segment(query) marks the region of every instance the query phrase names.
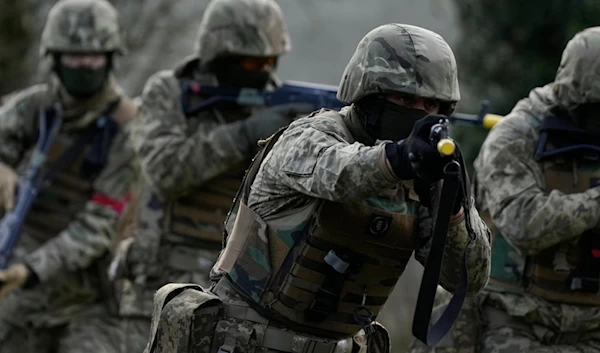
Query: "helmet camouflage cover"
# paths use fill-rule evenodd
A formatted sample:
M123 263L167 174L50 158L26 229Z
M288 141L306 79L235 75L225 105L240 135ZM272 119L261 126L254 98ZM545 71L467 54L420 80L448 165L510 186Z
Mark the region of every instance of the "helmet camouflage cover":
M590 27L576 34L567 44L562 54L560 65L557 71L553 86L554 93L558 104L563 107L569 109L573 109L582 104L591 103L600 103L600 27Z
M291 42L281 8L274 0L214 0L209 3L204 13L198 33L195 52L200 59L202 65L206 65L216 58L230 54L253 56L279 56L291 51Z
M84 52L88 53L105 52L117 52L124 55L124 49L121 36L116 9L106 0L60 0L51 9L42 35L40 52L42 56L52 52Z
M347 104L353 103L370 94L392 92L400 92L450 103L454 105L460 98L456 61L451 48L439 34L416 26L401 24L388 24L376 28L369 32L359 43L355 52L343 74L337 98Z

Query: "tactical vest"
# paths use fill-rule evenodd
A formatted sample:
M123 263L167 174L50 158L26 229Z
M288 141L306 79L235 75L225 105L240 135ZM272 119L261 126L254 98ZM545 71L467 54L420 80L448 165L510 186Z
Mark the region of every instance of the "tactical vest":
M243 163L207 182L197 190L169 203L166 220L164 224L167 240L173 243L178 243L205 248L211 246L220 249L222 242L222 234L224 222L244 175L246 163Z
M419 246L417 214L420 204L405 185L361 202L339 203L317 199L303 208L286 212L265 221L247 206L249 190L262 161L284 130L280 130L267 144L253 162L244 180L240 195L234 206L237 211L235 222L227 240L227 245L216 265L251 306L262 315L293 330L334 338L350 337L376 318L402 273L414 250Z
M600 298L598 285L600 278L600 232L587 231L572 241L556 245L546 249L533 256L521 256L506 238L495 229L492 247L492 260L491 279L487 289L518 293L527 292L552 302L582 305L600 305ZM580 193L598 185L600 178L600 166L598 162L576 163L570 158L558 158L552 161L541 163L544 173L546 194L555 189L567 194Z
M42 186L31 207L23 226L24 232L40 242L44 242L52 238L67 228L74 218L76 214L84 208L87 201L91 198L93 191L93 180L104 166L112 140L119 126L106 114L111 114L116 107L116 102L103 115L107 122L104 127L98 129L93 126L81 132L82 135L75 134L71 139L61 132L49 149L44 168L46 175L56 167L56 172L46 184ZM84 133L86 137L82 139ZM79 139L79 143L75 142Z

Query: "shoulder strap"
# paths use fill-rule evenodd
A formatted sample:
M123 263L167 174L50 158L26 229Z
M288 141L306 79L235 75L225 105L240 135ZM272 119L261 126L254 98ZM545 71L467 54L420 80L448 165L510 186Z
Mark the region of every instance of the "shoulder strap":
M261 144L264 144L260 151L256 154L251 163L234 198L232 207L228 213L225 223L227 225L231 216L233 211L237 210L240 202L247 204L251 186L255 178L264 159L287 128L287 126L281 128L266 140L260 141ZM228 234L225 228L223 235L223 241L222 246L225 247Z

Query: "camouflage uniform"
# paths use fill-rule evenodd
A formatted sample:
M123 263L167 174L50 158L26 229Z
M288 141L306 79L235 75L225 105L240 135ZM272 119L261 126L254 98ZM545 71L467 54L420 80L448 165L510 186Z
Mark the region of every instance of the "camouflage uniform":
M389 334L379 323L359 324L352 317L361 304L377 316L412 253L422 262L427 257L433 220L427 208L422 207L412 189L412 181L399 179L393 172L385 153L385 143L366 145L357 141L363 133L353 104L338 112L323 109L297 121L265 142L266 147L257 157L249 170L226 227L227 242L211 275L217 282L208 292L196 285L170 284L157 291L151 338L145 352L253 352L259 350L269 352L389 352ZM351 103L373 92L403 92L443 100L450 112L459 97L455 62L451 50L439 35L418 27L396 24L390 24L373 29L360 43L344 74L338 96L344 102ZM489 231L473 207L468 207L451 219L440 282L451 291L457 283L459 264L463 251L467 251L471 295L485 287L489 272ZM371 257L344 282L338 309L311 324L304 313L313 308L310 302L328 282L322 264L324 254L327 264L348 266L335 254L348 248L369 253ZM364 221L364 211L387 214L393 221ZM393 243L383 247L371 236L383 237ZM466 217L471 221L472 233L467 232ZM336 252L326 251L336 243Z
M103 140L106 147L102 150L106 157L104 163L92 170L89 164L92 144L80 145L75 154L55 176L50 184L39 191L26 220L14 258L15 263L25 263L35 274L37 285L11 293L0 302L0 352L73 352L87 351L104 352L104 347L95 341L95 337L106 335L116 344L123 341L113 329L108 309L100 301L105 283L106 259L113 237L113 228L127 200L127 193L132 177L130 162L134 155L125 132L127 124L136 115L136 108L109 73L100 92L85 100L76 99L67 92L57 77L52 73L51 82L34 86L13 95L0 109L0 162L22 173L29 160L38 135L38 114L58 102L62 108L62 124L48 155L45 171L49 169L68 146L78 139L104 115L112 118L102 122L117 129L110 140ZM61 52L104 53L122 53L116 10L108 2L92 0L64 0L57 3L51 10L42 38L42 56L55 55Z
M213 105L197 113L187 115L182 104L184 85L190 83L217 86L218 82L208 66L213 60L230 55L245 55L259 57L283 55L290 50L290 41L281 10L272 0L218 0L210 3L206 10L198 32L195 53L172 70L158 72L148 80L142 93L139 118L132 126L132 143L137 155L143 179L136 202L137 210L133 216L133 237L122 242L113 262L115 279L120 291L120 315L125 318L138 318L149 327L153 308L153 296L157 289L170 282L191 282L209 286L208 275L219 253L224 220L247 167L257 147L256 141L248 141L241 129L245 120L259 109L228 103ZM190 106L202 103L204 98L194 94L189 101ZM147 342L148 331L140 338Z
M563 292L552 300L548 298L552 290L536 291L536 276L541 273L548 278L558 272L559 256L555 256L550 269L534 271L535 256L576 244L583 232L598 226L600 216L600 188L590 183L595 179L586 177L600 173L600 163L568 158L538 161L534 157L544 121L556 117L570 122L569 114L583 104L600 102L599 63L597 59L600 52L600 27L594 27L579 33L567 44L554 82L532 90L528 97L518 102L511 112L491 130L475 163L477 200L490 215L495 227L492 258L492 275L488 286L481 296L470 303L454 333L435 350L418 345L410 352L574 352L600 352L600 308L594 302L598 294L585 294L581 297L589 304L571 304ZM557 183L550 174L565 164L564 177ZM569 255L567 273L573 270L573 258ZM556 111L569 113L562 116ZM526 278L528 284L519 283Z

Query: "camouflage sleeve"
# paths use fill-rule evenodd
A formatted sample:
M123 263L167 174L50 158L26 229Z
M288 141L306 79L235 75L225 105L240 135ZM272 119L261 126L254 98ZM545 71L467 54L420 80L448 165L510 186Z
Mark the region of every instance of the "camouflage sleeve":
M209 129L203 128L201 123L196 131L190 132L181 105L181 90L176 79L168 72L161 72L150 78L142 94L141 114L132 126L132 134L133 144L139 159L143 175L155 189L165 196L178 195L212 178L221 174L232 166L248 159L250 151L246 148L246 144L240 142L231 131L231 124L222 125Z
M384 144L372 147L357 143L349 143L342 126L330 117L316 116L297 120L285 131L275 145L264 163L264 172L279 183L311 197L340 202L364 199L376 194L382 190L400 182L393 173L385 155ZM265 183L255 184L262 187Z
M127 137L123 134L119 134L113 143L107 164L94 183L94 192L91 198L65 230L36 250L25 257L25 262L36 274L41 282L47 281L63 271L73 271L87 267L108 251L115 233L115 227L119 216L124 209L127 203L130 186L133 182L134 174L132 159L133 151L127 147Z
M600 187L591 188L582 193L566 194L555 189L548 193L544 191L544 175L540 165L533 158L536 137L524 120L517 116L506 118L491 131L483 145L475 164L478 193L483 209L488 209L495 227L525 254L534 254L546 248L571 239L596 225L600 218Z
M462 259L466 250L466 262L469 284L468 295L476 295L485 287L489 279L491 266L491 250L490 239L491 233L485 223L480 217L475 207L471 207L467 214L460 214L452 218L448 230L448 237L446 243L439 282L442 287L451 292L455 290L459 280ZM432 240L431 236L434 224L433 218L426 207L420 207L419 216L419 231L421 239L428 239L424 246L415 253L415 257L421 264L425 265ZM473 234L469 235L466 225L466 217L469 217Z
M36 113L41 104L42 98L46 91L46 87L42 85L38 85L13 95L4 105L0 107L0 162L4 163L15 168L22 158L24 153L33 141L34 132L36 124Z

